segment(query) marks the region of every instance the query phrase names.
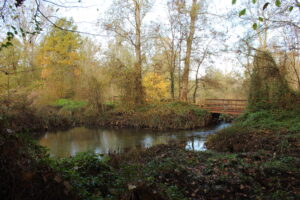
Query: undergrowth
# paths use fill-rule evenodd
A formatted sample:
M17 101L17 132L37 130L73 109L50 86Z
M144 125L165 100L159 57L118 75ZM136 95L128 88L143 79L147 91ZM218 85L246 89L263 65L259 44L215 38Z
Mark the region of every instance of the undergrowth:
M209 124L211 120L210 114L206 111L199 108L198 106L186 103L180 102L175 102L171 103L153 104L148 104L141 106L129 109L120 105L106 113L99 119L99 123L100 123L106 126L130 127L141 128L148 128L156 130L177 129L189 129L203 127Z
M67 128L71 126L75 126L112 127L124 127L147 128L156 130L179 129L189 129L203 127L207 125L211 122L211 115L197 106L191 104L179 102L155 104L145 104L145 105L132 108L125 107L120 104L114 104L109 102L102 104L99 112L95 112L95 109L83 101L77 101L65 99L59 99L48 106L37 108L27 105L25 101L23 106L19 103L14 105L13 103L9 110L0 113L0 129L10 129L16 132L40 132L53 129L62 128Z
M135 151L120 155L111 155L107 157L102 157L91 152L81 153L73 157L58 160L50 158L45 150L24 137L10 135L1 137L0 166L1 179L0 186L2 199L78 199L89 200L93 199L112 200L122 199L127 200L132 199L153 200L224 199L266 199L270 200L281 199L298 199L300 162L298 157L284 155L276 156L265 151L250 153L235 153L229 154L210 152L194 152L185 150L182 146L177 144L161 145L145 150ZM15 151L10 151L12 143Z
M300 110L297 106L292 110L264 110L246 113L236 120L232 126L222 130L216 134L208 137L207 144L208 148L225 152L245 152L261 150L265 150L279 154L290 154L299 156L300 150L299 151L300 135L300 116L299 114Z
M236 123L240 124L242 127L246 127L250 129L257 129L278 130L284 130L292 132L299 132L300 130L300 105L298 108L291 110L264 110L252 113L246 113L243 115L238 119L237 119Z
M0 132L0 193L1 199L8 200L51 200L55 199L59 200L78 199L78 196L74 190L68 179L61 179L63 171L58 171L53 167L55 162L49 158L47 151L27 137L23 135L5 134Z

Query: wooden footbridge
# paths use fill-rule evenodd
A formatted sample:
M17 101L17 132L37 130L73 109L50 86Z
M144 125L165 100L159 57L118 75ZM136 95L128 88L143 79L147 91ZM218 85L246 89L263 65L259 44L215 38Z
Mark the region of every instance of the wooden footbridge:
M247 100L243 99L205 99L205 103L201 105L201 108L207 110L211 113L222 114L235 115L239 115L243 113L247 106Z

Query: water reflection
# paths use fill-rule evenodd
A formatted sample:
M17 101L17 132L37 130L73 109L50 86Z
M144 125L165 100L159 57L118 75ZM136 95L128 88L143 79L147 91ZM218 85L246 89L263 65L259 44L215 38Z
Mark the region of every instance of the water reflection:
M73 128L67 131L49 132L45 134L38 139L40 144L49 148L51 155L61 157L72 156L79 152L88 151L93 151L100 154L106 154L112 152L118 153L133 149L142 148L148 148L160 144L166 144L171 140L182 141L186 141L186 149L197 151L205 150L205 137L210 134L229 125L228 123L223 123L219 125L206 130L180 131L159 132L155 132L148 130L124 129L90 129L82 127Z
M192 138L186 142L186 148L187 150L198 151L202 151L206 150L205 143L205 139L203 138L193 138L195 137Z

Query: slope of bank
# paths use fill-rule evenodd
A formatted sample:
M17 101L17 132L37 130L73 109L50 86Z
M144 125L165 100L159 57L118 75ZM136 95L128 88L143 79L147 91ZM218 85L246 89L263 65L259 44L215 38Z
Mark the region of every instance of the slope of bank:
M285 154L300 157L300 109L300 105L292 110L266 110L250 113L246 113L242 116L230 127L222 130L216 134L208 137L206 145L210 149L222 152L250 152L265 151L277 154Z
M116 106L112 104L103 105L101 112L97 112L87 106L80 107L80 102L68 101L64 100L65 104L61 104L43 107L23 106L20 104L12 104L8 110L2 108L3 112L0 115L0 129L10 129L16 132L39 132L48 130L68 128L73 126L112 127L123 127L146 128L156 130L179 129L192 129L206 126L211 123L212 119L211 115L205 111L198 108L198 106L186 103L178 102L158 104L150 104L132 108L127 108L120 105Z
M0 184L1 198L6 199L22 200L31 199L101 199L105 200L122 199L127 200L132 199L153 200L216 199L269 199L299 199L300 161L298 157L282 155L275 156L268 152L233 153L195 152L185 150L180 144L161 145L142 151L136 151L121 155L112 155L102 158L92 153L83 153L71 158L56 160L50 159L44 149L27 140L24 136L8 135L0 135L0 174L1 180Z
M135 151L120 155L112 155L103 158L96 154L87 152L73 157L60 160L50 158L46 150L22 135L0 133L0 186L1 196L5 199L100 199L108 200L119 199L127 200L132 199L176 200L193 199L213 200L218 199L256 199L275 200L288 199L295 200L300 198L300 153L299 144L300 121L298 108L291 110L270 110L251 113L247 113L237 120L233 125L208 138L207 147L216 151L196 152L188 151L180 144L161 145L145 150ZM154 108L140 110L141 114L160 109ZM184 113L195 113L195 110L186 109Z
M49 158L47 151L25 135L19 135L0 132L0 193L1 199L6 200L51 200L55 199L60 200L71 200L78 199L77 194L71 190L71 186L66 179L62 180L61 175L61 171L53 167L54 161Z
M209 113L204 110L200 109L198 106L182 102L172 102L174 103L154 104L146 105L137 107L133 109L129 109L118 107L112 110L107 112L99 118L99 121L93 124L101 124L105 126L127 127L142 128L149 128L154 130L181 129L192 129L197 128L204 127L212 123L212 117ZM88 121L93 122L93 118Z

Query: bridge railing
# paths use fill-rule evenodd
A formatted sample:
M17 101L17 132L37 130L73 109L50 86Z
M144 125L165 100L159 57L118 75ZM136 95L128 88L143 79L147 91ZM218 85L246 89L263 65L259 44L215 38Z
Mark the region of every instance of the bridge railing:
M202 106L202 108L208 110L209 112L216 113L228 114L237 115L241 114L245 109L247 106L247 100L243 99L205 99L205 103Z

